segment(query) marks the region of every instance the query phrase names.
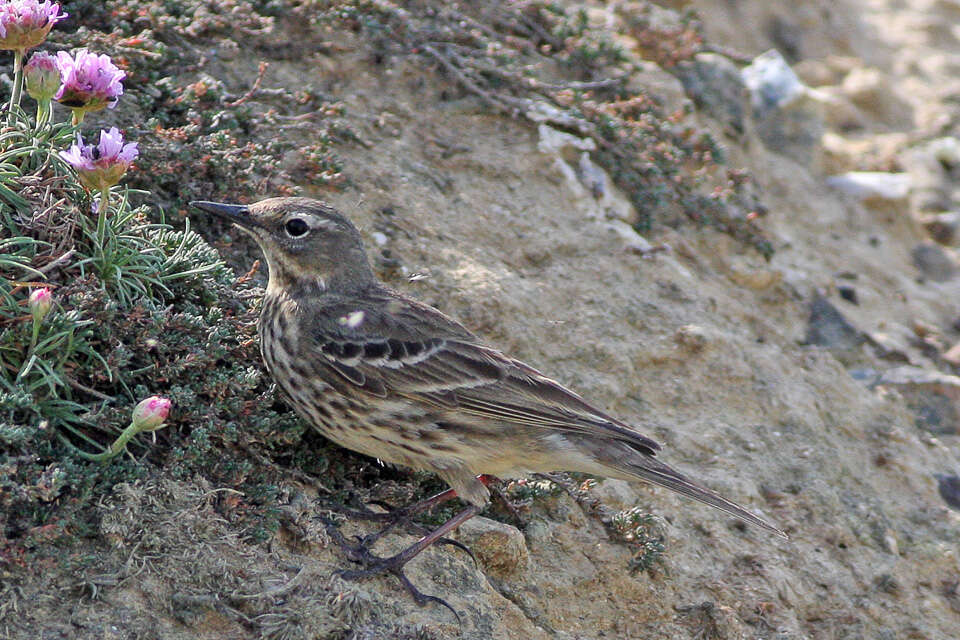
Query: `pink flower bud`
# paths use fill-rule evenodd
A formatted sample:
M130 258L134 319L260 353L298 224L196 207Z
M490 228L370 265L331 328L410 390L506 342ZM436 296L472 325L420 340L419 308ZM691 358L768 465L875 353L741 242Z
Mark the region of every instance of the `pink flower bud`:
M48 313L52 305L53 299L53 294L49 288L44 287L33 291L29 296L28 303L30 310L35 319L40 320Z
M25 89L32 98L40 102L51 100L60 87L61 81L60 73L54 56L45 52L38 52L33 54L24 66Z
M132 424L141 431L154 431L164 426L164 423L169 414L171 407L171 401L166 398L158 396L153 396L143 400L134 408L132 416Z

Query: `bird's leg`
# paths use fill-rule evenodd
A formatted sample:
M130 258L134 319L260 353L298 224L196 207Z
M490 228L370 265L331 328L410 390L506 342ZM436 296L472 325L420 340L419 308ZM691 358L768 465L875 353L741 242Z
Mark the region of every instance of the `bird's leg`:
M403 571L406 564L435 542L445 540L446 535L480 512L480 507L471 505L433 531L423 537L417 542L393 556L384 558L373 555L365 544L354 548L350 559L365 565L365 569L342 571L338 574L346 580L359 580L387 573L395 575L421 607L428 602L435 602L449 609L459 619L459 614L445 601L437 597L424 594L413 585Z
M433 496L406 507L394 508L378 520L385 521L389 523L378 531L362 538L362 543L368 546L373 544L383 536L401 525L412 526L419 533L425 534L429 531L423 527L412 522L411 518L417 514L427 511L456 497L457 493L452 489L448 489ZM484 474L476 478L487 487L497 479L493 476ZM449 539L441 539L441 543L453 545L467 552L472 558L472 553L460 543ZM390 505L379 503L373 503L390 509Z
M499 486L490 487L492 496L497 499L506 510L512 517L516 525L521 528L525 526L525 522L516 504L514 504Z
M458 496L454 490L449 489L407 507L395 507L383 501L373 500L368 503L388 509L386 512L375 512L363 506L359 508L352 508L333 503L324 504L324 508L328 510L351 519L382 522L388 522L387 526L375 535L374 541L400 524L407 523L410 517L418 513L428 510L437 505L448 501Z
M387 514L388 523L378 531L358 538L359 544L367 549L386 534L402 525L412 529L423 536L430 533L429 529L411 520L412 516L431 509L435 506L446 502L456 497L457 493L452 489L448 489L440 493L407 507L395 508ZM476 565L476 558L470 549L460 542L450 538L442 537L435 541L439 543L453 546L467 553ZM382 503L374 503L388 508L390 506Z

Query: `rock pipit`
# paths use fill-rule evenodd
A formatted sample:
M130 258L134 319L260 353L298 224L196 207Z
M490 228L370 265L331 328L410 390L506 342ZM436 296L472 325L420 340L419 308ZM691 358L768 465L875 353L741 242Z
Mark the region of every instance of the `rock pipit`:
M425 598L401 574L406 561L480 511L489 499L488 476L512 477L533 472L574 471L635 481L647 480L722 510L742 520L786 537L779 529L714 492L699 485L654 457L660 445L540 372L490 346L448 316L382 284L371 270L359 232L345 216L323 202L302 198L271 198L249 206L199 202L192 205L235 223L258 242L268 262L269 276L259 327L260 348L266 366L297 412L333 442L384 461L435 472L453 489L413 508L417 510L456 495L471 504L467 509L405 551L391 558L377 558L364 549L355 551L352 558L367 563L367 571L346 572L349 578L391 572L399 576L421 603Z

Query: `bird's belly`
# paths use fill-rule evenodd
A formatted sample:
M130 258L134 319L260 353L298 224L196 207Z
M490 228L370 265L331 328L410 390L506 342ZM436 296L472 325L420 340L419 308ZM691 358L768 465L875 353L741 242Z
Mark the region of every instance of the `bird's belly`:
M297 413L323 435L341 446L387 462L400 464L419 469L430 469L428 448L417 442L413 425L425 418L405 402L380 403L374 410L366 399L342 394L319 375L308 372L291 364L290 360L281 354L264 352L264 360L269 372Z

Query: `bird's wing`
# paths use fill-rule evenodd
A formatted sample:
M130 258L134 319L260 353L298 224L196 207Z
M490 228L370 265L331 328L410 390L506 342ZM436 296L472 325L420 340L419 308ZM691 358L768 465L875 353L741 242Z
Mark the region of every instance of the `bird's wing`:
M447 410L531 428L572 432L622 441L650 455L661 448L659 444L592 406L577 394L525 364L483 344L461 325L431 307L392 293L391 299L384 304L369 305L345 300L327 306L311 320L313 345L328 366L356 389L380 397L396 395Z
M483 344L465 328L433 308L393 293L394 298L382 306L345 301L338 306L328 306L313 316L311 335L323 361L334 371L340 385L380 397L399 396L437 409L527 428L563 433L607 469L625 474L618 477L641 478L710 505L785 537L783 531L655 459L659 444L587 403L583 398L529 366ZM363 318L356 314L363 307ZM622 446L612 447L611 440Z

